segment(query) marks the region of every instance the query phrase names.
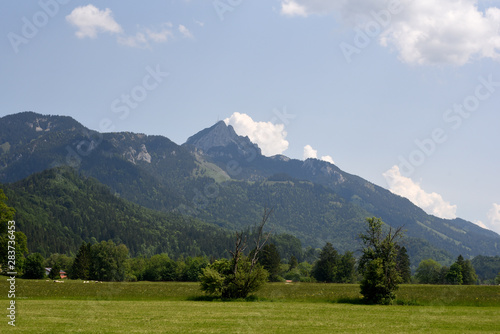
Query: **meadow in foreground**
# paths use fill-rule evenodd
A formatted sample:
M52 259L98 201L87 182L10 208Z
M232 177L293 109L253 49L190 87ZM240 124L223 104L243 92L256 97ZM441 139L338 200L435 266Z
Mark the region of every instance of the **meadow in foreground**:
M43 333L65 332L88 333L160 333L164 332L235 333L306 333L355 332L359 333L438 332L498 332L500 328L500 286L442 286L402 285L398 293L400 305L384 306L359 304L359 285L325 284L288 284L280 283L268 284L250 301L236 301L226 302L204 298L197 283L84 283L80 281L67 281L63 284L41 281L18 280L16 329L12 330L5 319L0 325L0 332ZM7 286L2 278L1 286L3 291ZM2 304L7 305L6 296L2 296Z

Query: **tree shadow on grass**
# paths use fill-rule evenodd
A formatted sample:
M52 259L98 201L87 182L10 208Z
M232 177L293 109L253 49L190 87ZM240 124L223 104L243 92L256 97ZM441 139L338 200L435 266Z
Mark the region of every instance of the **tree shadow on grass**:
M344 304L361 305L384 305L382 304L378 304L367 301L362 298L356 297L357 298L349 297L344 297L331 301L334 303ZM397 299L392 301L392 303L386 305L391 305L412 306L421 306L421 304L415 300L409 300Z
M189 301L207 301L211 302L215 301L222 302L252 302L267 301L266 299L257 297L257 296L252 295L245 298L230 299L226 298L219 297L217 296L204 295L202 296L191 296L186 299Z
M363 305L367 305L366 301L361 298L357 297L342 297L332 301L333 303L346 304Z

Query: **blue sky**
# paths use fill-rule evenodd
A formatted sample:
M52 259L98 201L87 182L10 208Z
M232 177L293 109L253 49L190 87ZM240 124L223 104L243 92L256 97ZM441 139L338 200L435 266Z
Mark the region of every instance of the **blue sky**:
M332 161L346 172L358 175L408 198L428 212L444 218L461 217L500 233L500 179L498 175L500 126L500 6L498 1L448 0L439 1L327 0L191 0L149 1L138 6L124 1L99 1L42 0L1 3L0 86L2 93L0 116L30 110L40 113L72 116L86 126L99 131L127 131L163 135L181 145L192 134L221 120L233 125L238 133L247 135L261 147L266 155L281 154L300 159L311 157Z

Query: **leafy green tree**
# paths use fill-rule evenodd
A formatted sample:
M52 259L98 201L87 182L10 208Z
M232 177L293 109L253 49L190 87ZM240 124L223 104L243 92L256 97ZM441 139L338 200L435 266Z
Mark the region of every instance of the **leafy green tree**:
M398 228L394 232L391 227L386 235L382 230L383 222L378 218L373 217L366 219L368 226L364 234L359 235L364 245L363 252L360 261L360 271L363 276L360 287L364 300L369 303L388 304L392 302L395 298L395 292L402 280L400 274L397 269L397 251L396 247L399 240L402 236L402 228Z
M199 281L199 277L202 273L203 269L208 266L208 260L204 257L188 257L185 261L185 265L182 270L180 279L183 281L187 281L192 282Z
M128 250L126 246L122 244L117 246L112 240L107 241L102 241L91 246L91 255L90 278L95 280L106 281L123 281L126 276L126 261L128 257Z
M296 257L292 255L289 261L289 268L288 270L290 271L296 268L297 268L298 264L298 261Z
M500 271L497 276L495 278L495 283L499 285L500 285Z
M447 279L446 277L450 269L450 267L446 266L442 266L439 272L438 279L437 283L435 284L448 284Z
M178 263L175 261L169 258L167 254L157 254L146 260L145 269L143 275L143 279L149 281L175 281L179 279L178 270Z
M86 280L90 279L90 269L92 261L91 244L83 242L79 249L69 273L69 277L73 279L79 279Z
M28 252L27 241L26 235L22 232L16 230L16 224L9 224L9 221L13 222L15 212L14 208L10 207L6 204L7 198L2 188L0 190L0 268L0 272L17 272L18 274L22 274L25 261L25 257ZM14 267L11 263L15 263Z
M356 270L355 266L356 264L356 260L354 257L352 252L347 251L341 256L338 267L337 273L336 282L343 283L353 283L356 279Z
M53 280L61 278L60 277L60 273L61 269L58 264L55 264L53 267L52 266L48 275L49 278Z
M340 260L338 252L334 248L332 244L327 242L321 251L319 259L315 264L313 270L312 275L317 281L322 282L335 282L337 277L337 271Z
M460 254L455 262L459 265L460 265L462 277L462 284L467 285L472 285L476 283L478 278L474 268L470 260L464 260L464 258Z
M269 281L276 282L282 280L279 276L280 269L281 259L280 255L277 249L276 245L271 243L272 244L267 244L263 247L260 255L258 261L269 274ZM252 256L252 253L249 255Z
M460 285L462 284L463 280L462 271L462 267L456 262L452 264L447 274L446 275L446 280L449 284Z
M397 247L398 252L396 261L397 265L397 269L402 279L402 283L410 283L411 281L411 277L410 260L406 247L402 246L404 247Z
M261 223L257 226L254 234L255 238L255 247L250 256L245 256L243 253L247 246L247 237L241 232L237 232L234 251L230 251L232 258L231 260L222 260L216 261L204 269L200 278L200 282L201 290L212 295L230 299L245 298L251 293L256 291L267 281L268 273L258 262L259 256L265 244L269 238L270 234L264 235L263 230L264 226L273 210L265 209Z
M268 272L259 264L252 265L251 259L243 256L238 262L238 266L235 267L234 260L221 259L216 261L204 269L200 278L201 290L209 294L227 299L246 298L249 294L257 291L267 280L268 276Z
M49 257L45 259L45 267L49 267L51 268L55 266L59 266L60 270L66 271L70 271L71 268L74 260L73 258L68 256L64 254L54 253L49 256Z
M44 259L41 254L37 253L33 253L28 256L26 260L24 273L23 278L30 279L41 279L45 277Z
M422 260L419 265L416 271L416 277L420 284L437 284L441 283L440 276L441 265L433 259L428 259L426 260Z

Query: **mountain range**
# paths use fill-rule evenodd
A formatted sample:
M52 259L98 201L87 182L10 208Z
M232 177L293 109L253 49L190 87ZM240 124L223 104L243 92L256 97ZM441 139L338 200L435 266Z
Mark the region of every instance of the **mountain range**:
M258 222L265 207L274 208L274 213L268 227L276 234L294 236L302 242L302 247L318 248L330 241L338 251L357 251L360 247L358 236L365 228L365 217L379 216L389 228L404 227L406 237L404 243L415 266L421 259L433 258L446 264L461 253L466 259L479 255L500 255L500 235L462 219L443 219L427 214L408 200L357 176L343 171L333 164L315 159L299 160L280 155L270 157L264 156L258 146L247 137L239 136L232 127L220 122L193 135L184 144L179 145L165 137L126 132L114 133L100 133L89 129L70 117L43 115L32 112L23 112L0 118L0 181L11 197L18 198L29 195L29 188L19 186L35 177L40 180L55 176L43 172L51 169L62 170L74 187L81 188L88 182L100 183L113 196L106 196L106 201L118 198L125 203L129 211L150 210L148 215L162 214L163 220L177 220L181 216L209 228L225 231L241 230ZM68 219L58 221L59 226L45 227L47 231L64 230L75 245L64 250L72 253L80 240L104 238L104 234L94 235ZM26 230L31 246L35 249L45 233L21 224L19 228ZM160 230L156 224L143 224L141 230ZM105 237L121 238L119 227ZM144 241L142 246L134 245L135 252L140 255L148 242ZM12 199L18 204L36 206L40 204ZM170 235L167 223L161 230L161 235ZM102 225L117 223L95 218ZM65 166L72 168L76 176L69 176L69 172ZM24 212L29 208L17 207L18 212ZM88 208L87 214L91 220L92 208ZM50 182L51 186L57 188L57 182ZM211 250L207 249L202 253L210 255ZM179 225L171 230L179 231Z

